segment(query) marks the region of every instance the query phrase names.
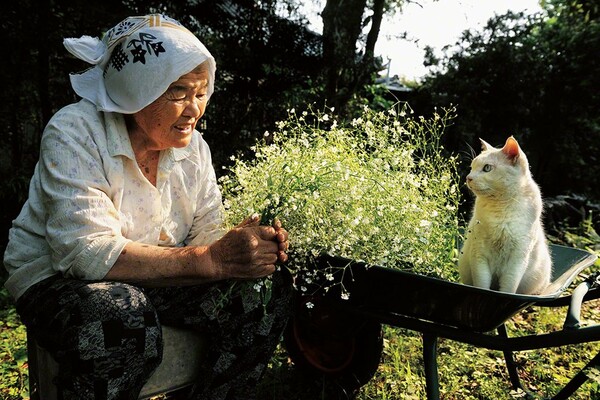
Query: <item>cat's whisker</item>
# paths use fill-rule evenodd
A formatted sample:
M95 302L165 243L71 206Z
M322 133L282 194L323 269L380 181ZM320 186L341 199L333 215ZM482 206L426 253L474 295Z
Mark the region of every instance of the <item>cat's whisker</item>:
M468 143L465 144L468 146L470 153L470 160L473 160L477 155L477 153L475 149Z
M458 153L461 155L461 159L466 160L467 163L470 163L473 159L474 157L466 151L462 151Z

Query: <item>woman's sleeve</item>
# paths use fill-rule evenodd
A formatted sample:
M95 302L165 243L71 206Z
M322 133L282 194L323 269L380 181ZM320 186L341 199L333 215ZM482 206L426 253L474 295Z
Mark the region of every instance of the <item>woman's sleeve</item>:
M42 185L42 197L48 211L46 226L46 238L52 250L53 267L68 277L89 280L102 279L112 266L129 240L122 236L119 214L109 196L110 184L105 174L99 146L106 144L97 140L91 133L94 129L104 129L100 122L96 125L76 116L62 115L52 120L46 129L42 140L40 160L40 173Z
M223 217L223 210L221 193L217 183L215 171L212 165L212 160L210 150L206 142L200 137L200 161L199 188L196 205L196 210L192 226L186 242L189 245L208 245L214 242L224 235L226 231L224 226Z

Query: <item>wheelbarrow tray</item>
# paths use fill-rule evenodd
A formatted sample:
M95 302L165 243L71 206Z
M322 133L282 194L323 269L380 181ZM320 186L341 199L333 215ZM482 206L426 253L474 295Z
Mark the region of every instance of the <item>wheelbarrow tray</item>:
M349 305L364 310L371 310L415 318L453 327L479 332L486 332L496 329L508 319L530 305L554 301L568 287L581 271L595 262L596 256L583 250L557 245L550 246L553 263L553 272L550 286L546 292L540 295L529 295L515 294L479 288L413 273L333 256L324 256L319 259L320 269L327 265L336 268L350 268L351 273L345 273L344 286L350 293Z

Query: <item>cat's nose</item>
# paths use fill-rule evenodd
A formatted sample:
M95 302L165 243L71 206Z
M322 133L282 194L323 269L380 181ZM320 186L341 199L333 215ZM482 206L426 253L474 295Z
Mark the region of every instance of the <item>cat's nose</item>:
M467 184L468 183L472 182L473 179L470 175L466 177Z

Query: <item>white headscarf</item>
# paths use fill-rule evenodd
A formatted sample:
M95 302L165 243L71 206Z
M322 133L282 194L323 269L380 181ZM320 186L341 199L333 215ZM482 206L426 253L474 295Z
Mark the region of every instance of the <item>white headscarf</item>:
M65 38L64 45L70 53L95 66L83 72L70 75L72 87L78 95L94 103L99 110L127 114L138 112L162 95L172 83L204 62L208 62L209 76L208 97L213 93L216 64L214 58L197 37L175 20L160 14L154 14L143 16L129 17L107 31L102 40L88 36L77 38Z

